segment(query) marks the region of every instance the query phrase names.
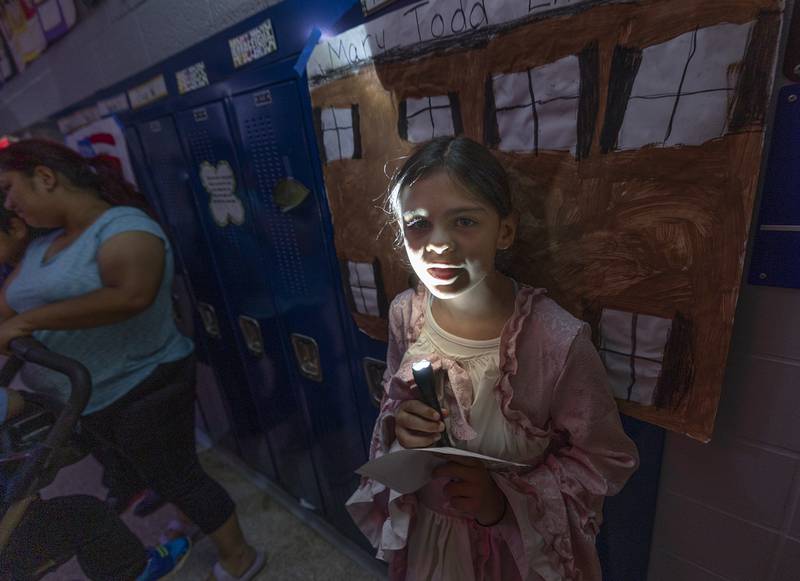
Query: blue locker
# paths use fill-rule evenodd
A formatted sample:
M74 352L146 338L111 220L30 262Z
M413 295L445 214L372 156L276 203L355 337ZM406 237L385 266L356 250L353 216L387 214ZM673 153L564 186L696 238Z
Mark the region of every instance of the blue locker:
M203 363L211 365L208 355L205 336L196 332L201 322L194 305L195 301L193 297L180 247L178 234L172 230L161 200L148 172L145 156L137 131L134 127L130 127L125 130L125 136L133 168L136 175L140 191L145 197L152 208L156 213L160 222L172 244L175 266L173 292L173 302L176 314L176 322L180 332L194 340L196 358Z
M195 305L206 305L206 315L217 313L217 330L209 333L203 325L196 325L195 340L205 347L206 354L224 391L237 444L244 459L255 468L275 478L275 470L266 438L263 433L236 348L233 329L225 315L226 307L213 264L207 263L208 245L197 217L188 180L188 171L172 117L162 117L129 129L127 133L129 149L134 163L144 178L142 186L157 209L186 271Z
M305 416L287 370L281 340L284 335L272 298L271 282L274 276L274 266L265 259L261 241L255 233L257 225L240 180L239 166L223 102L217 101L176 114L177 126L188 158L198 214L204 227L226 299L227 311L237 329L236 339L252 390L263 429L267 433L276 467L278 480L292 495L320 508L322 503L309 445Z
M365 447L357 408L347 343L343 329L343 314L337 294L338 274L331 259L332 252L322 226L321 189L317 187L307 138L308 113L303 110L298 80L292 79L242 94L231 99L240 142L243 177L253 210L253 222L266 241L263 252L272 266L271 279L275 303L283 324L283 343L289 357L294 379L302 390L311 422L313 451L328 518L340 529L360 541L364 538L356 530L344 507L346 501L359 482L353 471L365 461Z
M800 288L800 194L800 95L800 84L786 85L779 91L767 166L765 170L759 214L759 220L751 257L749 284Z
M355 365L357 376L356 384L358 411L367 454L368 456L369 448L383 393L382 379L386 364L387 344L370 338L356 328L355 323L351 321L350 325L354 336L352 340L356 347Z

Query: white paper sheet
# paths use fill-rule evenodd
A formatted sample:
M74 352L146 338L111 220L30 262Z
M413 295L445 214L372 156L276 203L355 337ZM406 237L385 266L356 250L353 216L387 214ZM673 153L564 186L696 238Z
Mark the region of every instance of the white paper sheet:
M633 341L633 313L611 309L604 309L601 316L600 328L601 334L601 356L607 371L611 387L615 397L628 400L628 389L633 381L629 400L651 406L654 402L655 391L661 371L663 356L673 321L668 319L649 315L638 314L636 325L636 344L634 349ZM631 368L633 355L633 371Z
M529 85L528 70L516 73L502 74L492 76L495 106L498 109L526 104L530 104L531 99Z
M536 146L534 136L535 132L532 101L536 101L536 117L538 121L538 150L575 150L577 143L577 125L580 85L580 70L578 57L572 55L527 71L493 76L493 88L500 141L499 148L504 151L533 151ZM509 107L515 108L502 110Z
M553 62L531 69L531 78L537 103L543 103L555 98L572 97L578 97L580 89L580 71L578 57L571 55Z
M321 111L321 121L326 158L328 162L342 159L352 159L355 151L352 123L352 108L326 108Z
M574 153L577 145L577 125L579 98L571 99L560 99L537 105L537 112L539 133L538 150L568 150Z
M452 136L455 132L450 101L447 95L418 98L410 98L406 100L407 138L411 143L420 143L439 136Z
M366 314L373 316L380 316L380 311L379 311L377 290L373 288L362 288L362 293L366 310Z
M656 99L634 98L629 99L623 123L618 138L618 149L636 149L649 144L662 144L666 134L675 100L674 96Z
M741 60L744 56L753 22L740 25L730 24L722 24L698 30L695 53L689 65L682 90L684 94L691 92L700 91L710 88L735 88L738 77L731 66Z
M375 288L376 286L374 278L374 270L372 264L364 262L355 263L358 280L360 286L365 287Z
M644 49L640 66L633 87L618 141L619 149L633 149L652 144L669 146L680 145L698 145L723 135L726 131L729 103L737 82L737 70L733 65L741 61L744 56L753 22L740 25L726 23L683 34L666 42ZM672 114L677 98L678 103L674 118Z
M504 111L500 111L496 112L500 139L499 149L503 151L533 151L535 146L534 135L535 137L535 128L533 118L533 110L530 106L525 108L511 109Z
M718 91L681 96L676 110L671 133L664 143L665 146L686 145L700 145L707 141L724 135L726 131L731 98L734 93L730 91Z
M638 314L637 319L637 328L636 335L637 339L636 352L637 356L661 361L670 333L672 325L672 321L668 319L649 315Z
M467 451L449 447L441 447L410 449L403 449L398 447L398 449L363 465L356 472L361 475L371 478L398 492L405 494L411 493L420 489L432 480L432 472L438 466L448 462L448 457L463 457L481 459L491 468L506 467L527 467L527 465L515 463Z
M602 309L600 324L601 344L602 348L621 353L631 353L631 339L632 313L624 311L612 309Z

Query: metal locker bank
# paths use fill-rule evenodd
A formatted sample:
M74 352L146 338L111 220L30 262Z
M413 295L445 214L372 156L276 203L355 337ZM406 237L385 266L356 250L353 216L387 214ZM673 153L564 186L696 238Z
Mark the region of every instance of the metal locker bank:
M223 387L236 425L243 419L236 435L244 458L259 471L273 479L303 505L324 515L335 527L360 544L366 544L343 507L358 480L353 471L366 459L366 427L374 418L356 343L356 332L346 312L331 239L304 73L295 65L308 38L307 34L281 39L298 28L296 6L290 3L266 11L278 39L278 50L258 64L184 96L177 96L123 116L139 172L147 175L155 199L182 256L210 360ZM213 63L214 38L175 58L177 64L204 56L207 68L231 66L228 62Z

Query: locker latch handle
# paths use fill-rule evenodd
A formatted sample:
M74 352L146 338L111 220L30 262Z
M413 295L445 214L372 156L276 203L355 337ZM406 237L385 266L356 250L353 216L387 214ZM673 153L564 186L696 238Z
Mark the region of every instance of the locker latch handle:
M323 381L322 371L318 345L313 338L293 332L290 336L297 363L300 371L303 376L314 381L321 382Z
M375 407L379 409L384 395L383 382L383 376L387 367L386 362L381 360L369 357L365 357L362 362L367 384L370 400Z
M214 307L208 303L198 302L197 307L199 313L206 333L211 337L216 338L220 338L221 336L218 319Z
M238 318L238 323L249 353L255 357L259 358L264 356L264 343L260 325L256 319L241 314Z

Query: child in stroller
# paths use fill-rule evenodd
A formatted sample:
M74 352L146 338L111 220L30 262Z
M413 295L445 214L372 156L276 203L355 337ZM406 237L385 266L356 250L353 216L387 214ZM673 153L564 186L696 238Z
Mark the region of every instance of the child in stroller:
M76 455L70 446L70 437L88 398L90 387L89 373L84 370L83 381L74 381L73 394L56 419L51 402L0 386L0 401L14 402L4 408L0 432L0 542L0 580L26 581L37 579L76 556L88 579L101 581L124 580L149 581L163 578L175 572L186 559L190 546L188 538L180 537L158 546L147 549L107 505L95 497L83 495L64 496L43 500L37 491L49 483L60 468L74 460ZM79 364L54 355L31 342L17 340L11 346L21 358L43 365L53 360L65 369ZM14 375L6 370L0 373L4 380ZM20 367L13 357L6 365Z

